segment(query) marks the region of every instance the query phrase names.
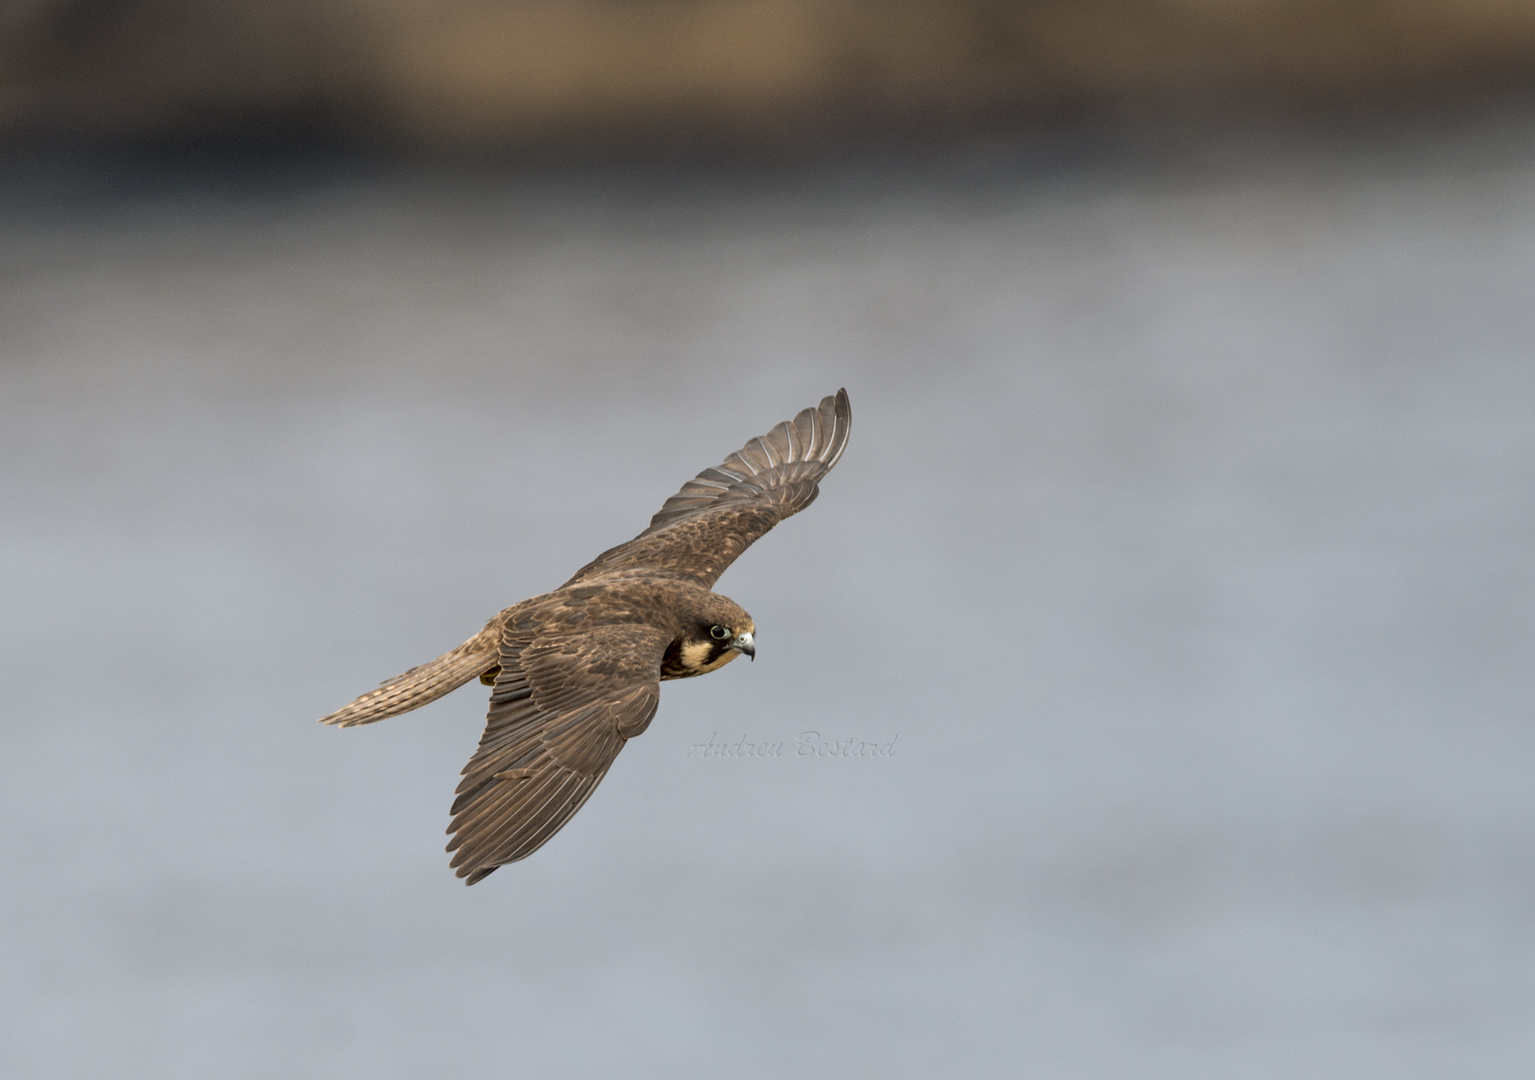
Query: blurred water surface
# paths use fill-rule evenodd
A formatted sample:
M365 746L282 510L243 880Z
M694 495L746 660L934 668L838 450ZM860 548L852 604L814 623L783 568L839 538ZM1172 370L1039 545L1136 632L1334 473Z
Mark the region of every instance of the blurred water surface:
M1535 126L1518 120L1357 145L1320 137L1277 151L979 156L968 165L879 162L774 174L656 171L510 176L355 170L241 180L11 178L0 222L0 814L0 1071L14 1077L433 1077L474 1070L541 1076L1443 1077L1527 1075L1535 1066L1535 787L1531 782L1535 507ZM842 384L855 404L853 441L815 506L760 541L719 584L756 618L760 661L664 688L662 711L568 828L535 856L467 890L448 872L442 834L455 777L478 737L487 694L473 685L417 713L349 732L311 722L378 681L459 643L500 607L557 585L594 553L633 534L684 478ZM850 761L797 755L804 732L894 745L894 755ZM781 743L776 758L702 756L698 743Z

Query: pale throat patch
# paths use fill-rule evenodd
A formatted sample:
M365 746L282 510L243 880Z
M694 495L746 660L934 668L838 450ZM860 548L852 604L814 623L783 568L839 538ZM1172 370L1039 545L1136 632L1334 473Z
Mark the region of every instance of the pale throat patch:
M734 659L739 653L733 649L727 649L712 662L706 663L715 646L708 641L686 642L680 649L680 658L685 669L702 673L715 670Z

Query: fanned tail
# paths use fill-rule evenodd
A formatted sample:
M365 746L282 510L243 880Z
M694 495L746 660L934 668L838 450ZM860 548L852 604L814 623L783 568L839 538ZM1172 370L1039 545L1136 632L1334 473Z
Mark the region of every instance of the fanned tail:
M322 718L319 723L343 727L355 726L374 722L415 709L437 699L497 665L499 656L499 636L488 626L477 635L457 648L432 661L409 670L356 699L344 707Z

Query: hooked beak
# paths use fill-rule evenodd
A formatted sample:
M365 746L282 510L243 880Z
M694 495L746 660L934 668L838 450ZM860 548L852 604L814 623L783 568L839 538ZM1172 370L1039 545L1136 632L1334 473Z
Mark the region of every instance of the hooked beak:
M749 632L743 632L735 638L730 647L754 660L755 652L753 634Z

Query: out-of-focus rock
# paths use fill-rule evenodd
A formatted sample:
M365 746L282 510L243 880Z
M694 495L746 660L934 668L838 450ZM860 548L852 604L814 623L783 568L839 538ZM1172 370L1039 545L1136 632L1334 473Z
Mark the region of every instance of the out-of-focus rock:
M317 137L453 149L547 145L616 147L688 142L781 146L868 130L921 132L1157 102L1302 103L1350 101L1517 80L1535 70L1535 3L1525 0L886 0L270 0L14 0L0 9L0 135L27 138Z

